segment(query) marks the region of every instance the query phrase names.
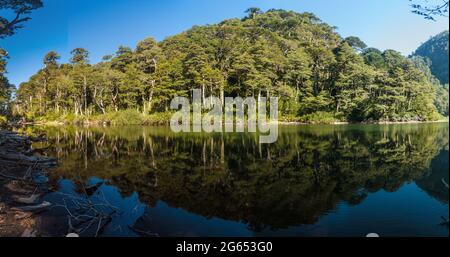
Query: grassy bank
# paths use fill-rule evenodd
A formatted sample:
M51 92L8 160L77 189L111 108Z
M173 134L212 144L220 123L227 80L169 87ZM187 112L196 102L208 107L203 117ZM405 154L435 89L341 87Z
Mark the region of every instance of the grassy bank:
M76 125L111 125L115 126L126 125L168 125L173 112L166 112L150 114L143 114L135 110L122 110L124 111L112 112L104 114L90 115L59 114L55 113L30 119L26 119L28 123L38 124L55 125L67 124ZM397 117L393 119L379 120L351 121L346 120L344 117L326 112L316 112L314 113L302 116L286 115L280 115L279 119L279 123L284 124L336 124L359 123L382 124L420 123L423 122L448 122L448 117L438 116L426 119L422 119L418 117ZM0 124L2 120L0 116Z
M6 125L8 121L6 117L1 115L0 116L0 128Z
M104 114L90 115L63 114L53 113L27 120L27 122L39 124L63 124L86 125L92 124L105 125L112 125L116 126L123 125L161 125L169 123L172 113L168 112L151 114L143 114L135 110L122 110L124 111L112 112Z

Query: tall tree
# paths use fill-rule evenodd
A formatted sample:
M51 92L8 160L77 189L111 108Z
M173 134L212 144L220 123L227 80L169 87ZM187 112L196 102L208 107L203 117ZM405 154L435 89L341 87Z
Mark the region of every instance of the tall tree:
M89 53L86 49L82 48L77 48L71 51L72 56L70 60L73 66L72 71L70 75L73 81L75 88L75 94L73 94L74 104L74 111L76 115L81 114L89 114L89 101L89 77L91 74L91 68L88 63L89 63Z
M0 48L0 114L4 113L5 112L11 96L12 90L12 86L9 82L5 75L6 73L6 67L8 55L8 53L4 50Z
M258 15L262 13L261 9L257 7L251 7L246 10L247 15L248 13L248 18L252 19L256 17Z
M346 42L356 50L359 52L362 52L367 46L359 37L351 36L346 38L345 37L345 42Z

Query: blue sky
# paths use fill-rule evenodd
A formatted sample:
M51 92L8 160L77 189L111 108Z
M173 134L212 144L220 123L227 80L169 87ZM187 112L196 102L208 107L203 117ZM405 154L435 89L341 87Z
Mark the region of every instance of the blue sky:
M194 25L212 24L230 18L243 17L245 9L256 6L264 10L275 8L314 13L324 21L338 28L338 33L345 37L351 35L358 36L370 46L382 49L394 49L408 55L431 36L448 29L448 18L439 18L436 22L428 21L411 13L408 0L166 0L162 1L144 0L43 0L45 7L34 12L32 18L18 34L0 41L0 46L8 51L10 55L7 75L11 83L17 85L27 80L33 74L42 67L42 57L49 51L56 50L63 56L62 61L68 61L70 49L82 46L91 52L91 63L98 62L102 56L114 53L119 45L135 46L138 41L150 36L160 40L188 29Z

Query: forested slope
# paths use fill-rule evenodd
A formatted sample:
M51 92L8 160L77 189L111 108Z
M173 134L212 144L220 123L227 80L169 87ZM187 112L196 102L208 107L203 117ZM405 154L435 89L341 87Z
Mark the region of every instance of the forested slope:
M109 120L116 124L150 122L160 119L167 120L170 102L174 96L189 96L192 89L202 89L205 96L280 96L280 117L284 120L315 122L350 121L389 121L434 120L440 118L435 104L437 87L416 63L393 50L381 51L368 47L356 37L343 38L335 32L335 28L323 22L313 14L278 10L264 12L252 7L245 18L227 20L217 24L194 27L187 31L158 42L151 38L140 41L135 49L121 45L114 55L104 57L102 62L89 65L89 54L86 49L78 48L73 50L70 63L59 64L59 53L51 52L44 57L43 68L20 86L14 111L30 120ZM119 118L126 109L127 119Z
M414 55L423 57L427 59L431 67L431 71L435 77L439 79L442 84L449 84L449 31L447 30L433 37L423 44L415 51Z

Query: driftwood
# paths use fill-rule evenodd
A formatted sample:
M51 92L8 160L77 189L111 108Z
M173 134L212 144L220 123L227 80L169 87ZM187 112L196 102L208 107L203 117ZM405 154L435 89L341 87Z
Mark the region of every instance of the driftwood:
M35 179L43 175L45 171L57 165L57 159L34 155L35 151L43 153L46 149L33 150L32 146L32 142L44 140L42 137L36 138L31 138L7 131L0 131L0 193L1 197L0 205L4 205L1 210L8 219L1 223L10 227L7 231L5 235L12 235L16 236L21 235L15 233L22 233L21 236L26 237L36 236L37 231L35 218L37 213L48 210L53 204L46 201L41 202L41 197L46 191ZM6 231L0 231L0 236Z
M39 164L41 166L45 166L49 167L53 166L57 164L55 158L42 157L38 156L33 156L33 150L31 146L33 141L27 137L21 136L12 132L6 131L0 131L0 165L14 165L27 166Z
M51 166L52 165L56 165L56 159L54 158L41 157L33 156L28 156L21 153L14 153L10 152L0 151L0 163L3 162L15 162L18 164L27 166L29 165L38 164L42 164Z
M444 185L447 189L449 189L449 185L444 179L443 177L442 180L441 180Z
M11 210L16 211L31 212L36 211L40 211L47 208L51 206L51 203L44 201L43 203L36 205L28 206L24 206L11 208Z
M57 165L57 159L32 155L35 153L44 151L48 148L32 149L32 142L37 140L42 141L44 137L32 138L26 137L10 132L0 131L0 183L3 179L8 182L3 185L4 192L8 193L9 204L8 209L12 215L14 215L16 221L22 219L35 218L37 213L43 211L50 211L54 208L61 209L67 213L67 233L64 234L83 236L101 236L108 225L110 225L114 217L120 215L120 209L110 204L100 189L104 182L101 182L88 186L81 182L82 189L79 195L66 194L61 192L54 193L61 200L55 200L51 203L46 201L42 201L42 197L45 192L39 182L35 181L37 177L42 176L44 171ZM36 227L27 227L21 236L29 237L36 235ZM136 232L148 236L155 236L149 232L139 231L137 228Z
M14 183L16 180L16 182L19 180L15 179L11 179L15 181L8 182L4 187L5 188L12 192L16 194L22 194L29 195L33 193L33 190L31 189L26 189L22 187L18 187L20 186L16 184L18 183Z
M38 201L41 195L39 194L33 194L32 196L28 197L13 196L12 198L15 202L23 204L36 204Z
M95 201L89 198L92 197L86 191L87 188L98 190L99 184L94 185L86 188L86 186L82 183L82 191L81 195L66 194L61 192L57 192L55 193L63 197L62 203L53 205L52 208L61 208L66 211L67 215L68 229L68 234L73 233L78 235L98 237L103 234L104 230L112 221L115 216L119 214L120 210L116 207L110 204L106 199L102 191L99 191Z

